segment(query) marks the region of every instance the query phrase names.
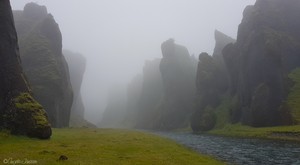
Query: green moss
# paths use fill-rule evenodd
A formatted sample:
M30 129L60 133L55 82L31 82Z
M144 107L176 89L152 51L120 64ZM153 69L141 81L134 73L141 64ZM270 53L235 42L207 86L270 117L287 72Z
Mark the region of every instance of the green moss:
M16 109L22 113L27 114L29 114L24 116L26 116L30 115L34 120L35 124L37 128L43 127L49 125L48 121L46 117L46 114L42 106L36 101L35 101L29 93L21 93L19 96L14 99L14 102Z
M294 85L291 89L288 96L287 103L291 110L291 112L292 116L297 123L300 123L300 68L298 68L294 70L287 76L294 82Z
M224 127L228 122L229 124L230 118L230 110L232 107L232 99L229 97L223 97L221 104L217 107L215 112L216 116L216 123L215 128L220 128Z

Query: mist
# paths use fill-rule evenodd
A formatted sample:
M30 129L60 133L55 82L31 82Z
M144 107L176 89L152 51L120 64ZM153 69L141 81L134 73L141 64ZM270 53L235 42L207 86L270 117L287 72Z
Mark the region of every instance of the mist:
M160 47L162 42L170 38L174 38L176 43L186 46L190 54L197 56L202 52L207 52L212 55L214 47L214 31L216 29L236 39L238 26L241 21L244 8L248 5L254 4L255 0L245 0L241 1L231 0L212 0L208 1L190 0L186 1L182 0L166 0L162 1L156 0L149 1L133 0L124 1L120 0L91 0L87 1L73 0L34 0L40 5L45 5L58 23L62 33L63 39L63 48L80 53L85 56L87 62L87 66L81 90L85 109L85 116L88 121L95 123L99 122L101 115L106 108L109 89L116 85L129 83L133 77L142 72L145 60L150 60L162 57ZM11 2L13 10L20 10L31 0L16 0Z

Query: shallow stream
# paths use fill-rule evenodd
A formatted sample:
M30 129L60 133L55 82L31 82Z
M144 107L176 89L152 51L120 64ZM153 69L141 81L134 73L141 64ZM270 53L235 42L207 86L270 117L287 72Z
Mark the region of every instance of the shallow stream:
M218 159L228 162L229 164L240 165L300 165L300 144L298 143L285 142L268 140L254 139L246 139L225 137L205 135L197 135L190 133L159 132L156 132L156 134L172 139L176 141L181 144L193 149L201 153L213 156Z

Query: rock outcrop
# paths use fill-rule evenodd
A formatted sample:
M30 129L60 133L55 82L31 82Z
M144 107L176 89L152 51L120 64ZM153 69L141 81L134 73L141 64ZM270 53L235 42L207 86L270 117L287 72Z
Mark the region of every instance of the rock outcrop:
M237 41L235 44L230 44L225 47L223 51L225 61L230 74L231 84L231 90L232 96L236 96L238 100L236 108L231 109L231 120L234 122L241 122L253 126L270 126L294 123L293 114L290 113L294 107L288 106L289 100L287 100L292 84L288 75L292 70L300 66L300 22L298 21L300 14L300 1L296 0L283 1L281 0L257 0L254 6L249 6L244 10L242 23L239 26Z
M161 74L159 68L159 64L160 66L161 59L155 59L150 61L146 61L143 68L143 74L142 85L139 99L137 101L137 105L138 109L137 114L137 119L136 117L137 122L135 127L137 128L148 129L154 129L159 118L158 113L159 115L158 109L159 111L158 107L161 102L163 95L163 84Z
M235 43L235 39L232 38L221 32L217 30L216 29L214 34L215 40L215 46L214 51L212 57L216 59L218 63L219 62L223 62L224 63L223 55L222 51L226 45L230 44L231 43Z
M62 36L58 25L50 13L49 15L45 6L40 6L34 3L29 3L24 7L24 11L15 11L14 13L16 26L19 37L19 41L22 64L25 74L32 88L33 93L35 97L47 111L52 127L67 127L69 124L70 112L73 99L73 94L70 81L68 66L62 54Z
M0 128L10 129L13 134L18 134L45 139L49 139L52 133L50 125L48 121L46 112L43 108L38 102L34 100L30 94L30 90L27 83L21 67L17 35L15 28L13 17L9 0L0 0L0 41L1 45L0 50L0 75L1 79L0 84Z
M79 127L86 126L87 122L84 118L84 110L85 110L81 94L81 89L83 78L85 72L86 66L86 60L84 56L78 53L75 53L64 49L63 54L68 64L69 68L70 78L74 96L73 98L73 102L71 110L70 119L70 126L73 127Z
M214 52L212 57L206 53L202 53L199 55L199 59L196 80L196 87L197 89L195 102L194 107L194 112L191 118L191 126L194 132L201 131L206 131L211 129L215 126L216 122L216 117L215 110L217 106L219 106L222 100L222 96L227 92L229 85L229 77L226 71L225 65L222 53L223 48L228 44L234 42L235 40L228 36L216 30L215 33L215 38L216 42Z
M126 91L123 87L119 86L114 86L108 91L107 104L105 110L102 115L102 118L98 126L104 128L122 128L126 127L124 124L125 120L126 112L127 114L126 107Z
M161 45L162 53L163 57L160 64L160 70L162 78L164 90L164 97L160 105L159 116L159 121L157 122L155 127L158 129L163 129L168 130L177 128L184 127L188 124L188 117L192 111L192 103L194 98L195 90L196 64L193 61L193 59L189 54L188 50L184 47L180 45L175 44L173 39L169 39Z
M199 59L197 72L196 85L197 89L194 113L191 118L191 128L195 131L206 131L213 128L215 123L213 108L215 108L220 102L220 98L221 92L219 87L219 83L217 73L219 72L218 63L214 59L214 58L206 53L202 53L199 55Z
M141 123L139 123L141 115L140 110L139 103L141 95L143 78L142 79L142 75L137 75L130 81L126 88L126 90L117 86L116 86L109 92L108 99L108 103L104 112L102 116L102 118L98 125L100 126L98 127L104 127L127 128L138 128L136 127ZM139 128L145 128L143 127L138 127Z
M139 74L135 76L128 85L127 87L126 96L126 112L125 117L124 126L131 128L135 128L137 124L139 108L139 102L141 95L143 80L143 76L140 74Z
M215 39L215 46L214 51L212 56L214 60L214 63L217 65L218 69L217 73L215 73L217 78L216 83L218 83L218 90L220 90L220 93L224 93L228 88L230 83L229 75L227 71L223 56L222 50L223 50L225 46L231 43L234 43L235 41L234 39L221 32L217 30L215 30L215 35L214 33Z
M156 129L157 124L160 120L160 109L159 107L162 101L163 95L163 84L161 75L159 67L162 59L146 60L143 69L143 74L135 76L127 86L126 96L126 100L125 105L123 99L116 99L122 95L120 94L114 96L116 97L110 97L109 105L107 107L107 112L105 112L100 126L102 126L110 122L112 126L112 122L117 121L113 126L134 128L143 129ZM118 121L115 116L113 119L113 114L118 115ZM127 109L124 112L124 106ZM108 112L108 110L116 112ZM118 114L115 113L118 112Z

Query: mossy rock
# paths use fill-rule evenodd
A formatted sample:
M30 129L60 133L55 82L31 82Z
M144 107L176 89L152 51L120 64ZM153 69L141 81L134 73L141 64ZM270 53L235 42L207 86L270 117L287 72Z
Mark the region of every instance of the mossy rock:
M21 93L11 101L7 111L7 121L9 121L8 125L11 130L13 134L22 135L26 135L30 137L34 137L42 139L49 139L52 133L51 127L48 121L48 118L46 113L43 107L28 93Z
M71 84L68 66L62 53L62 36L59 27L54 18L49 12L48 14L46 7L34 3L30 3L25 6L23 11L15 11L14 14L16 29L17 29L20 52L20 56L22 64L23 71L29 83L36 100L41 104L47 113L49 121L52 127L68 127L73 97L73 93Z
M203 112L197 112L192 116L191 123L191 127L194 132L203 132L208 131L214 128L216 124L216 119L217 121L216 115L213 108L209 106L207 106L204 110Z
M294 82L294 84L290 90L289 95L288 93L287 103L290 108L291 108L291 112L292 116L295 121L296 124L300 124L300 67L294 70L288 75L290 79Z

